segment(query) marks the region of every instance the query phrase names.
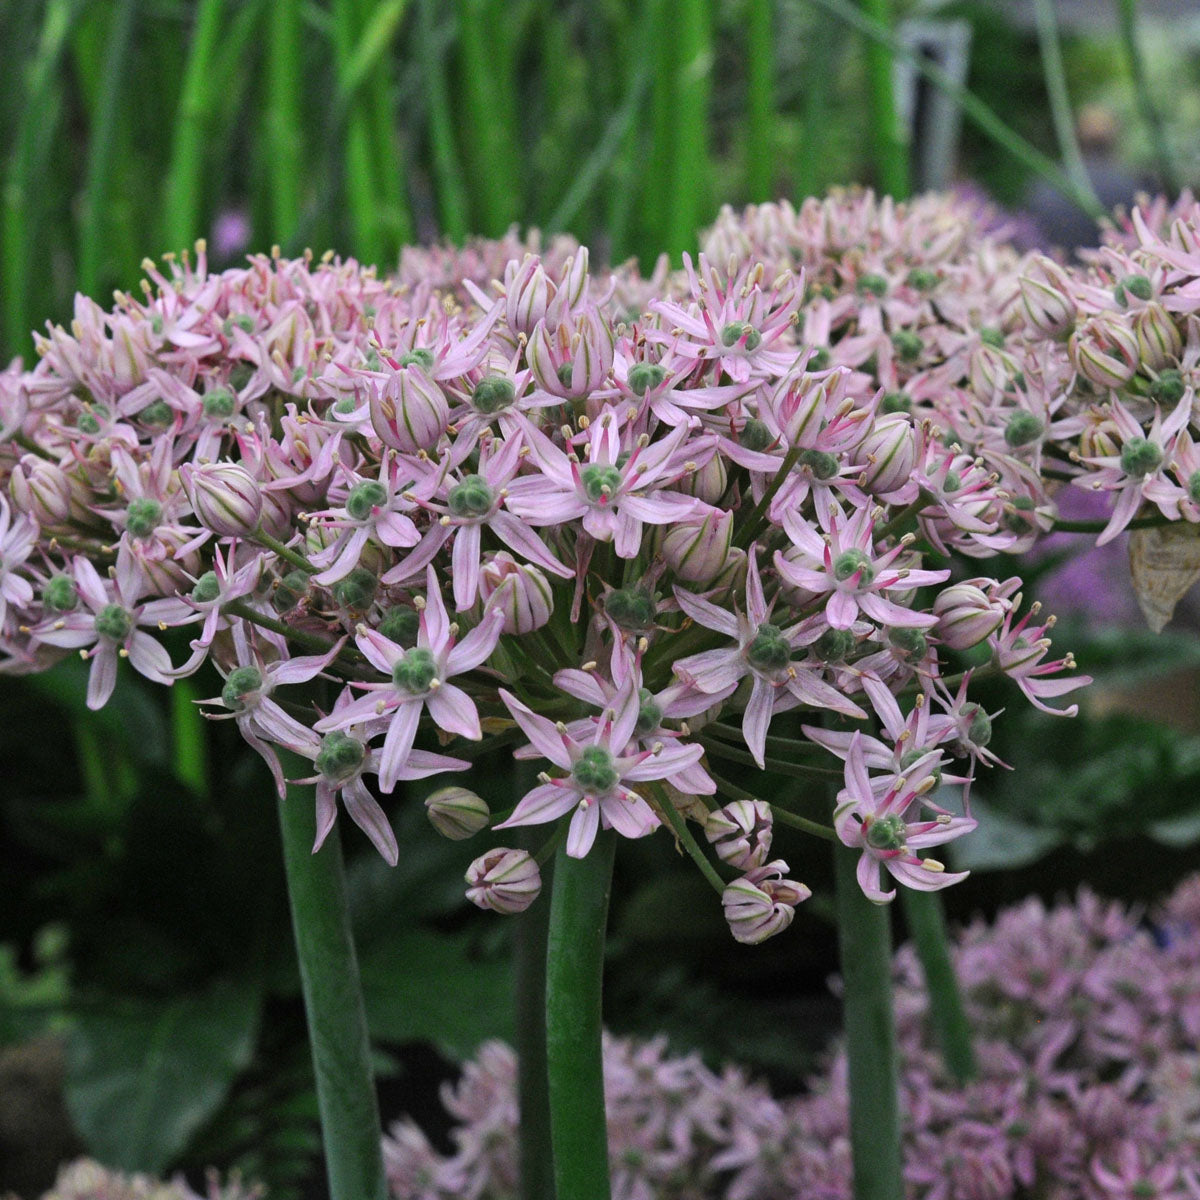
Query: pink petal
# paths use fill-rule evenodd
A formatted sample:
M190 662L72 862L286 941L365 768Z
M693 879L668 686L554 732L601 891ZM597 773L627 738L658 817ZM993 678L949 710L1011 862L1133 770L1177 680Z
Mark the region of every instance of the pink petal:
M573 787L551 783L537 786L524 796L507 820L492 827L498 830L514 826L545 823L559 818L578 804L580 795Z
M429 693L425 700L425 704L434 723L446 732L455 733L472 740L482 739L482 733L476 708L468 694L453 684L446 683Z
M561 769L569 771L572 767L572 759L555 725L546 718L534 713L507 691L501 688L499 695L514 719L540 754Z
M566 853L571 857L584 858L593 845L599 827L600 805L595 801L579 804L570 823L566 845Z

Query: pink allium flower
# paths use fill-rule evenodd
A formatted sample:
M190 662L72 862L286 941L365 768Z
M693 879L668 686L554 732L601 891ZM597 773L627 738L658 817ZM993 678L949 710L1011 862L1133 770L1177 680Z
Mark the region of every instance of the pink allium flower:
M881 866L904 885L923 891L939 890L964 878L969 872L947 872L940 862L917 855L915 851L947 842L976 828L974 819L940 813L932 820L910 821L924 794L936 784L941 752L933 750L910 763L906 774L880 796L873 785L867 769L861 735L855 734L846 756L846 788L839 793L833 824L843 845L862 851L857 871L858 880L866 897L876 903L886 903L895 898L895 892L881 889Z

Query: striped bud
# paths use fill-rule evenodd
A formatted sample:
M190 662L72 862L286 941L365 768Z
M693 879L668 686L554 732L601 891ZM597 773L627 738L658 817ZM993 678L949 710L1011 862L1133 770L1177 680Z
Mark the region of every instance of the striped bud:
M478 907L504 914L517 914L528 908L536 899L541 889L541 879L538 865L527 851L499 847L478 858L472 862L465 875L468 886L465 897Z

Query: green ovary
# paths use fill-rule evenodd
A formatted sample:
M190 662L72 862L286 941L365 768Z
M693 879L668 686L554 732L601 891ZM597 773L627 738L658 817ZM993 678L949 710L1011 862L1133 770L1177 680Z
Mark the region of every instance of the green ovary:
M844 582L860 572L860 586L867 586L872 582L875 573L865 552L858 549L849 549L839 554L833 564L833 575L840 582Z
M448 497L448 505L453 515L464 518L484 516L492 509L494 498L492 490L483 478L475 473L465 477L461 483L451 488Z
M352 519L361 521L369 518L373 508L381 506L386 502L388 494L386 488L376 480L365 480L355 485L350 491L346 500L346 511Z
M580 475L586 495L593 502L599 501L603 496L610 495L621 485L621 472L617 467L597 464L590 464L582 468Z
M356 775L364 760L365 748L361 742L340 731L334 731L324 737L315 761L316 768L326 780L336 783L342 783L351 779Z
M393 667L393 682L398 689L414 696L422 695L428 692L432 683L437 677L437 665L431 650L418 647L410 650Z
M606 795L615 787L619 780L619 775L613 762L612 754L605 748L598 746L589 746L584 749L572 769L572 777L581 790L589 795Z
M1157 444L1143 437L1134 437L1125 443L1121 451L1120 462L1121 469L1129 476L1143 477L1157 470L1163 460L1163 451Z
M131 614L120 605L110 604L103 607L94 619L94 627L101 636L115 642L124 642L132 631L133 625Z
M866 842L871 848L881 850L902 850L905 844L904 837L906 827L904 819L897 815L893 814L872 820L866 828Z
M780 629L773 625L764 623L758 627L755 637L746 650L746 658L754 668L764 671L778 671L787 666L791 655L791 648Z
M245 706L245 697L261 688L263 681L260 671L252 666L242 666L234 669L227 678L221 694L221 698L226 707L235 711L241 711Z

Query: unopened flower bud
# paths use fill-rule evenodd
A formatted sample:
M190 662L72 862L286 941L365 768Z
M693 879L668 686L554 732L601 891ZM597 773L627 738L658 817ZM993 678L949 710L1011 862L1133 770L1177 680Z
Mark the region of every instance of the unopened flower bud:
M507 552L498 552L481 566L479 585L480 595L484 602L485 613L497 610L503 613L502 632L509 634L525 634L541 628L548 623L554 610L552 589L544 573L536 566L519 562Z
M428 818L438 832L452 840L465 840L489 825L491 813L487 802L473 791L457 786L450 786L439 789L426 798L425 803Z
M687 583L708 584L718 577L726 565L732 543L733 523L733 511L712 508L702 515L690 517L667 529L662 548L663 557L678 579Z
M987 343L983 343L974 349L970 356L968 367L968 377L972 388L977 395L986 400L990 400L994 395L1004 392L1008 386L1014 370L1013 360L1001 350Z
M776 860L752 870L725 888L722 897L722 905L734 939L744 944L757 944L787 928L793 920L795 905L811 896L811 889L782 877L788 868L784 861Z
M1030 263L1026 271L1018 280L1024 312L1030 324L1036 332L1047 338L1058 338L1068 333L1075 324L1076 308L1070 293L1070 281L1062 267L1045 257L1037 256Z
M747 870L762 866L768 858L773 834L773 818L770 806L759 800L739 800L709 814L704 831L708 841L712 844L721 860L738 869Z
M980 643L1001 625L1008 605L1005 601L993 602L976 582L966 581L946 588L938 594L933 603L933 614L939 618L934 631L942 643L960 652Z
M1141 364L1154 370L1160 370L1173 362L1177 362L1183 350L1183 340L1175 321L1161 304L1154 302L1147 305L1134 315L1134 327L1141 356Z
M916 465L917 449L916 434L912 418L903 413L895 413L878 418L867 436L854 452L852 461L863 468L863 486L871 495L886 495L904 486L912 477Z
M1126 385L1136 372L1140 361L1140 351L1137 338L1125 321L1115 315L1104 314L1090 319L1072 334L1068 344L1068 350L1073 366L1090 382L1103 389L1116 389Z
M478 907L506 914L516 914L528 908L538 896L541 888L541 879L538 865L527 851L499 847L474 860L466 872L467 898Z
M86 505L90 491L56 464L34 455L23 455L9 478L9 491L16 509L34 518L42 527L56 527L67 523L74 517L85 517L89 514Z
M369 400L369 410L372 427L385 446L408 453L433 450L449 424L449 405L440 387L419 364L411 364L393 372L382 387L372 384Z
M537 323L544 318L550 297L550 283L539 258L529 255L520 263L510 262L505 270L506 320L513 333L529 335Z
M263 498L258 484L244 468L233 463L223 462L199 465L185 464L180 468L181 478L197 519L203 526L219 536L242 537L252 534L258 527L262 513Z
M716 505L724 495L728 485L728 474L723 455L713 454L705 464L681 477L675 486L681 491L693 496L707 504Z
M614 351L614 337L612 327L593 305L588 305L576 315L551 328L546 320L539 322L530 336L526 356L536 381L545 391L562 398L585 397L601 386L612 366Z

